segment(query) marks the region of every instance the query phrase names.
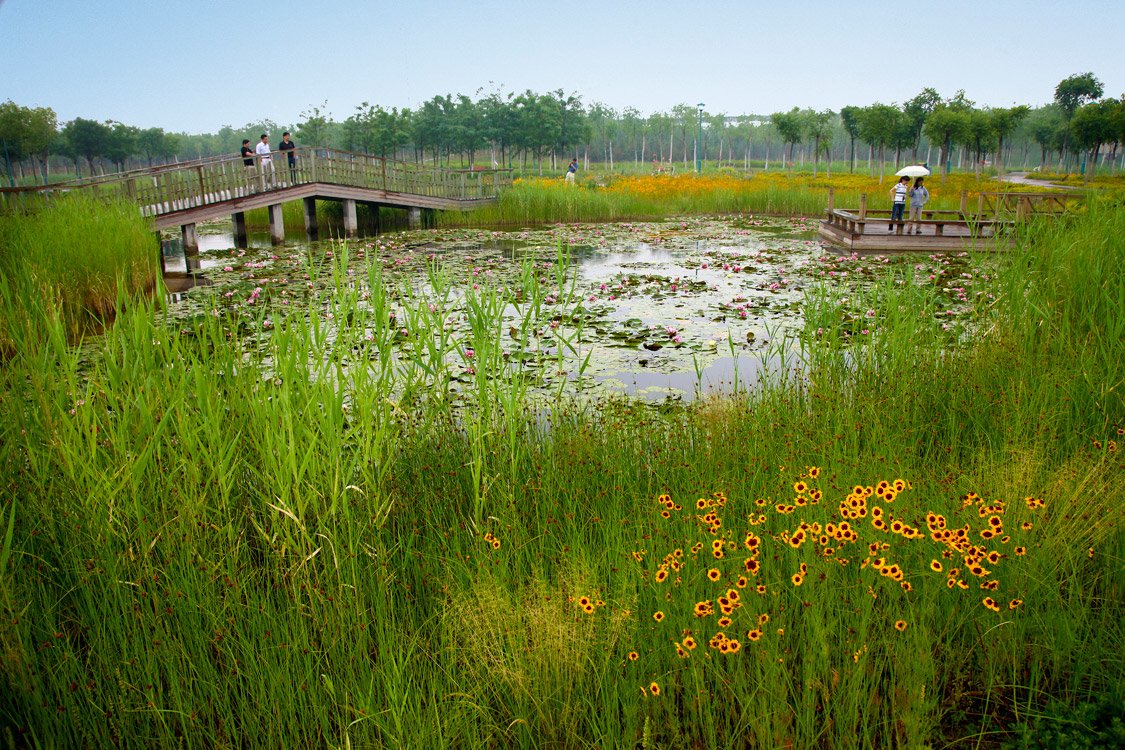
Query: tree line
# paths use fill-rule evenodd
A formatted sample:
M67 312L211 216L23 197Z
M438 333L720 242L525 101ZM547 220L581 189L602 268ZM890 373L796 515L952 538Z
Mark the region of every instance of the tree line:
M998 169L1011 162L1065 170L1108 162L1115 170L1119 145L1125 135L1124 99L1104 98L1104 86L1091 72L1069 76L1056 86L1053 101L1045 106L979 107L960 90L949 98L928 87L906 103L843 107L840 111L795 108L767 116L714 113L685 103L647 116L632 106L619 110L601 101L585 105L579 93L479 91L475 95L437 95L412 110L362 102L342 121L333 120L326 103L303 110L300 121L284 126L266 119L205 134L170 133L160 128L141 129L115 121L99 122L78 117L60 126L52 109L22 107L10 101L0 104L0 137L9 174L26 180L25 164L46 184L51 164L87 174L237 153L242 138L291 131L299 146L324 146L435 165L463 168L481 164L538 173L557 171L571 156L613 170L625 161L637 168L650 161L681 163L686 168L698 158L716 166L748 169L753 164L811 165L817 175L822 157L830 173L832 163L843 161L854 171L865 147L870 173L884 172L890 154L896 167L909 152L911 162L934 160L944 176L956 158L958 167L979 169L987 161Z

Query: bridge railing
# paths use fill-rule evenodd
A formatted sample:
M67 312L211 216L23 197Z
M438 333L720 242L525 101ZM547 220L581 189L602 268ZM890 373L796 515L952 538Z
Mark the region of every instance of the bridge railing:
M0 188L0 210L24 210L45 198L67 192L80 191L104 200L126 199L137 203L145 215L154 217L221 203L246 196L308 184L322 183L462 201L472 201L496 198L501 188L512 183L509 170L462 170L446 169L335 149L300 147L288 152L271 152L269 160L255 155L248 166L240 155L211 158L148 169L141 169L36 188ZM293 165L288 162L292 153Z

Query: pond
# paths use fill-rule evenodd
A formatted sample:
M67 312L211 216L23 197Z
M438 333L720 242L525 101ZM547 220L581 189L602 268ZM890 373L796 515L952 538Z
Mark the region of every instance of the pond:
M473 368L464 358L471 325L465 312L465 296L497 290L506 297L496 323L507 357L517 358L537 373L535 385L555 388L562 378L598 393L634 394L649 399L688 399L755 379L761 371L781 367L777 346L798 336L817 335L805 318L806 293L813 289L837 294L844 338L860 342L880 324L867 292L888 280L937 292L932 324L956 337L963 334L966 315L986 291L990 272L967 253L885 256L846 255L817 241L814 220L721 215L664 221L558 225L521 229L433 229L397 232L352 241L345 246L336 241L270 246L268 233L250 233L248 248L235 248L232 235L216 227L200 234L200 255L186 259L173 241L165 244L165 266L176 320L207 314L261 321L264 308L289 315L317 315L333 326L330 297L346 285L359 289L366 300L370 264L377 265L389 297L391 321L411 319L406 308L422 299L435 311L434 269L449 287L440 309L442 336L456 343L444 356L466 373ZM346 257L347 272L333 276L333 267Z

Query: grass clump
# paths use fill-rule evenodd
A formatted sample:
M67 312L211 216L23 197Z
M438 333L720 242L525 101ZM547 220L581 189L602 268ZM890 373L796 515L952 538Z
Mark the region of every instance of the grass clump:
M70 340L113 320L121 294L127 298L151 294L156 287L160 271L158 259L159 246L153 232L134 206L123 201L105 204L83 195L71 194L55 199L33 213L13 213L0 216L0 293L6 327L0 336L9 340L45 317L58 320Z

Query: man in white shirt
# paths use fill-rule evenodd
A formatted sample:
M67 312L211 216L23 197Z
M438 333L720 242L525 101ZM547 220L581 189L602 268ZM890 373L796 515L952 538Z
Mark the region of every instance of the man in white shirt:
M269 188L275 187L275 176L267 134L262 134L259 142L256 147L255 152L260 158L259 171L261 175L262 187L263 191L267 189L267 171L268 177Z

